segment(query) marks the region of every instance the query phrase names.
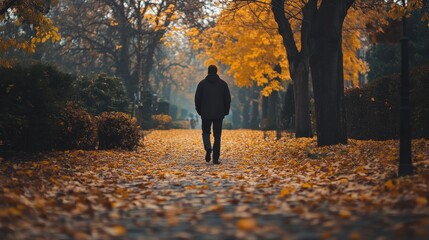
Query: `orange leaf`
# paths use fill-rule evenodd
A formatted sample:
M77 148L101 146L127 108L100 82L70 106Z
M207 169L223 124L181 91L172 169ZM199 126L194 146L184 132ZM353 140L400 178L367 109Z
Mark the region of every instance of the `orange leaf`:
M345 210L341 210L339 213L339 216L343 218L350 218L352 215L349 211Z
M289 188L286 188L282 189L280 193L278 195L279 198L283 198L289 195L291 191L290 190Z
M393 182L392 180L388 180L388 181L384 183L384 187L388 190L390 191L394 189L394 187L395 187Z
M114 236L122 236L126 234L127 233L127 229L125 227L118 225L111 227L105 227L104 229L109 235Z
M256 220L252 218L244 218L246 219L241 219L237 222L237 226L239 229L248 231L253 229L256 228L257 224Z

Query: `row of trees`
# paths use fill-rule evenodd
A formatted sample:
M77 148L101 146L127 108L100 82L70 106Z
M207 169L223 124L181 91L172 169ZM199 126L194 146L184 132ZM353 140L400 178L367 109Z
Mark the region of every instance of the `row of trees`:
M283 85L278 81L291 79L294 83L295 105L295 129L297 137L312 137L310 115L309 92L309 83L311 83L315 102L315 112L318 144L321 146L347 142L344 100L344 77L357 85L359 73L364 73L368 70L363 60L357 58L356 52L361 46L362 35L375 33L382 30L382 26L387 24L389 20L406 16L416 9L424 9L425 1L410 1L406 4L399 1L356 1L352 0L324 1L313 0L303 1L288 1L280 0L254 1L236 0L228 2L228 10L222 14L216 28L210 30L207 37L201 44L213 61L220 62L230 66L230 73L234 75L239 86L251 86L253 82L264 87L263 93L267 95L282 89ZM272 31L275 27L279 35ZM375 28L373 33L367 31ZM285 48L285 53L279 52ZM236 61L238 57L241 61Z
M207 36L202 41L202 49L207 47L207 54L215 60L230 66L230 72L234 77L238 85L250 87L254 82L258 85L263 87L262 93L267 96L285 88L283 81L291 79L294 83L295 101L295 129L297 137L312 137L312 131L310 117L309 90L309 83L310 69L309 65L310 53L310 19L304 19L316 14L316 0L305 4L300 1L293 5L288 5L285 10L286 1L233 1L230 5L230 10L223 13L220 17L216 27L206 32ZM345 47L346 60L345 72L348 79L353 79L356 84L358 72L364 72L366 66L363 60L357 58L356 51L360 46L360 29L364 28L365 21L359 21L357 17L360 13L356 11L351 14L347 27ZM323 50L322 49L314 45L314 49ZM322 26L317 26L313 29L321 29ZM340 48L342 42L337 42ZM327 134L322 134L321 139ZM320 56L326 55L320 52Z
M347 142L344 102L344 81L350 81L357 87L359 74L369 70L366 64L355 52L362 47L362 38L381 31L389 20L409 14L412 9L424 9L425 0L408 1L408 9L402 7L399 1L380 1L343 0L329 1L310 0L304 1L266 0L190 1L168 0L151 1L145 0L105 0L71 1L59 0L53 6L49 0L33 0L21 1L7 0L0 5L1 26L0 51L3 55L0 62L6 66L11 64L11 59L22 56L16 49L34 52L33 59L56 63L66 70L80 73L101 72L119 76L123 79L130 99L141 99L154 94L180 104L191 103L196 83L206 73L196 53L209 64L217 63L231 76L230 83L234 82L239 88L232 88L237 106L232 106L234 122L239 122L245 127L267 125L258 123L259 109L261 105L263 118L280 112L278 107L269 108L270 104L278 102L279 91L285 90L285 82L291 79L293 83L296 137L309 137L313 135L309 95L314 96L318 140L319 146ZM147 109L142 109L141 116L151 112Z
M35 53L29 57L33 60L53 63L68 72L88 74L101 72L121 77L124 81L130 99L136 100L142 96L143 91L148 91L160 97L170 98L170 93L176 90L185 92L189 89L190 81L185 80L198 72L195 68L196 64L189 63L193 58L192 54L186 50L186 32L190 29L197 29L201 30L213 23L215 2L194 0L190 1L168 0L153 1L145 0L103 0L73 1L59 0L51 5L51 1L43 0L11 1L2 1L0 7L1 13L0 34L0 50L2 54L1 63L5 66L11 66L14 60L22 61L27 57L26 53ZM171 45L175 47L175 51L170 50ZM27 51L18 51L23 49Z

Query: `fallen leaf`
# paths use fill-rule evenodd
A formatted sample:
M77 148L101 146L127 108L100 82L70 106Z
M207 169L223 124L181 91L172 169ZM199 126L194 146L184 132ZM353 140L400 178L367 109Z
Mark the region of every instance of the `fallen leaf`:
M351 212L350 212L346 210L342 210L339 212L339 216L342 218L350 218L352 216Z
M107 233L112 236L122 236L126 234L127 233L127 229L124 227L120 225L115 225L117 226L108 227L104 227L103 230Z
M246 219L242 219L238 220L237 225L237 226L239 229L249 231L255 229L257 226L257 221L253 218L244 218Z

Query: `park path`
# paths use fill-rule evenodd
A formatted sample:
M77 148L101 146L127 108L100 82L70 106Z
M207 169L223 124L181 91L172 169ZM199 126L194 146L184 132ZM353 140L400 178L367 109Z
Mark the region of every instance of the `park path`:
M296 139L284 138L278 141L274 139L274 133L269 133L265 140L261 131L239 130L225 130L222 137L221 166L205 162L200 130L167 130L146 132L141 145L136 152L112 151L75 151L57 152L34 155L21 155L0 161L0 239L40 239L104 239L109 238L134 239L371 239L382 237L389 239L426 239L429 235L429 170L429 140L417 140L412 143L418 175L412 177L393 179L396 168L397 142L351 141L349 145L318 148L314 139Z

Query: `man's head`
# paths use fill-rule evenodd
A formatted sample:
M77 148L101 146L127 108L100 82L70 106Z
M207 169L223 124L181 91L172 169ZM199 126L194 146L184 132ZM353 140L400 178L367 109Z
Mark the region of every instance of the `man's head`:
M214 65L210 65L208 68L208 74L217 74L217 67Z

